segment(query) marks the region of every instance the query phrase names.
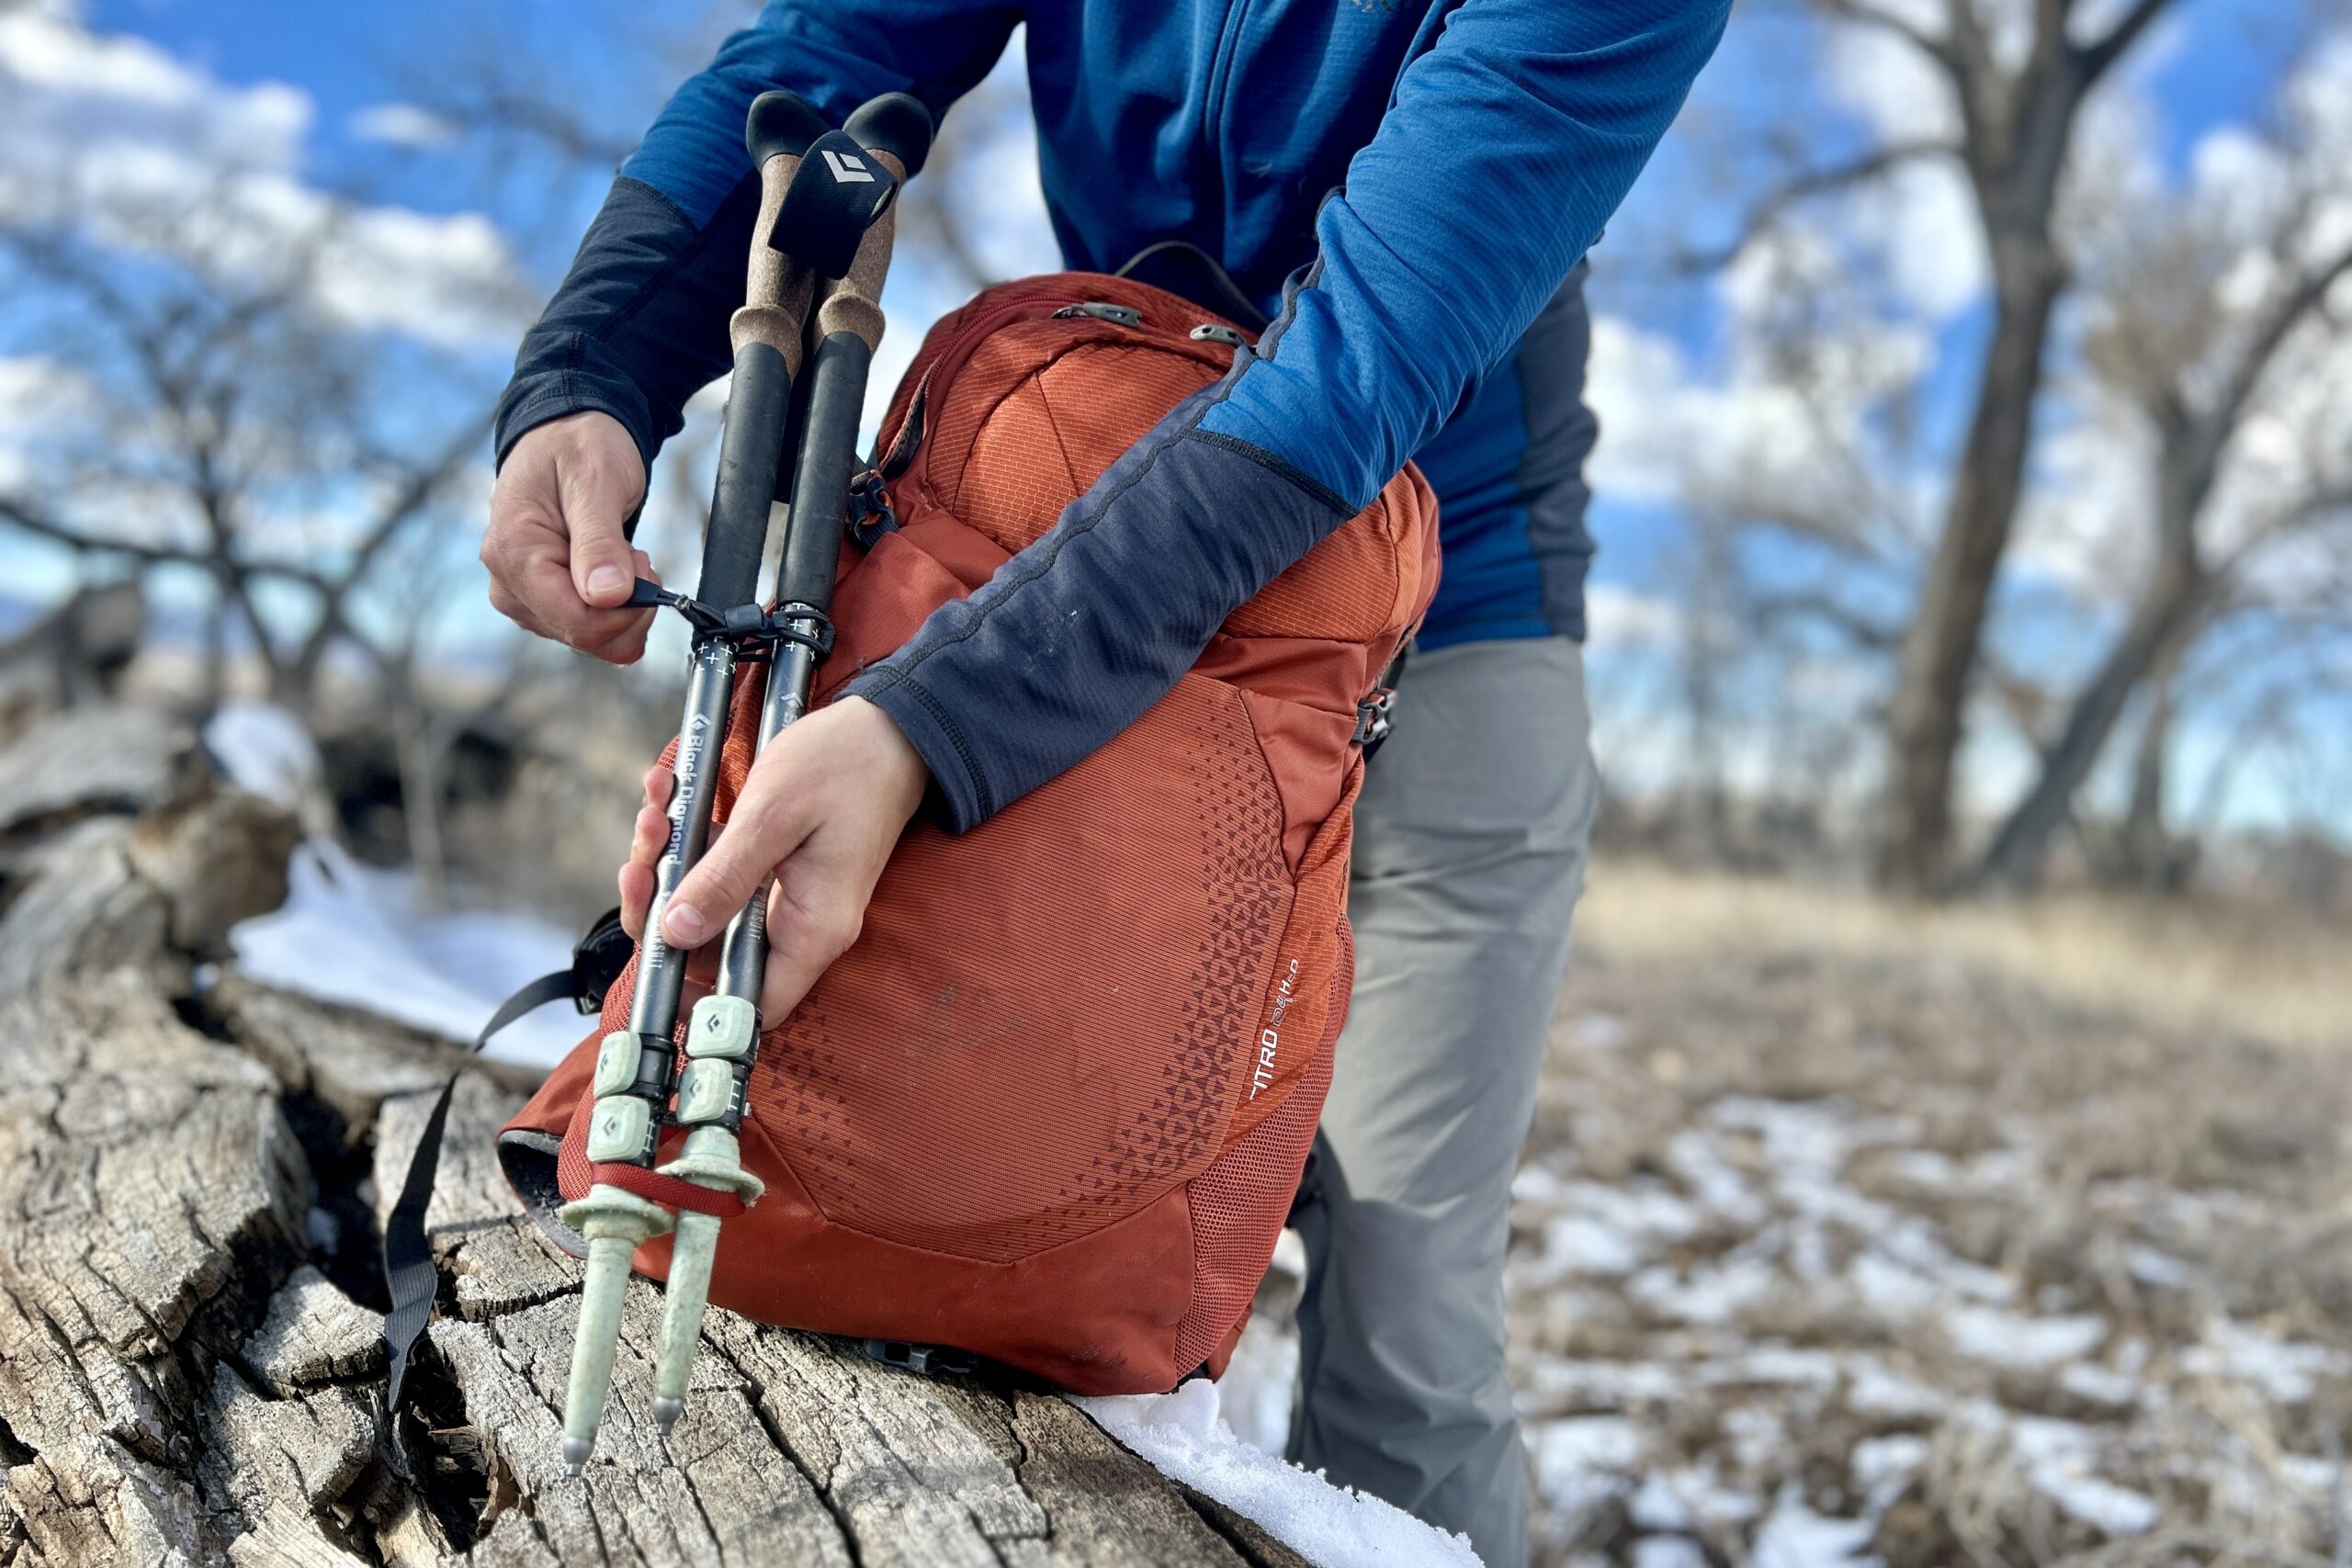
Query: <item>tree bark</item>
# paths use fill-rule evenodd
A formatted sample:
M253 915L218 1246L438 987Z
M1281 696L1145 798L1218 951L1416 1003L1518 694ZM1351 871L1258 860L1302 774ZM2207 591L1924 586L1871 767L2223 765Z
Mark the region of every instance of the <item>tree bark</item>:
M1979 891L2020 891L2038 879L2057 828L2068 818L2075 796L2106 746L2129 701L2193 618L2204 580L2192 570L2170 569L2161 571L2095 676L2077 695L2035 783L1998 829L1973 880Z
M200 990L195 979L232 921L277 901L291 821L212 779L190 734L159 716L58 721L0 755L6 761L86 729L152 739L37 778L0 773L0 949L28 955L0 967L0 1563L653 1563L1297 1564L1295 1554L1159 1475L1057 1397L996 1380L932 1381L883 1368L830 1341L713 1313L687 1416L665 1445L646 1413L650 1367L625 1363L598 1461L580 1481L561 1476L557 1426L575 1312L577 1268L524 1219L496 1170L490 1137L523 1092L492 1067L462 1071L429 1224L446 1290L405 1409L386 1416L376 1232L438 1085L463 1060L451 1045L227 976ZM628 1347L652 1345L661 1298L642 1280L631 1289Z
M1889 719L1890 769L1878 869L1881 883L1899 892L1932 895L1946 880L1953 824L1953 773L1963 737L1964 713L1994 581L2010 537L2022 489L2033 401L2058 285L2056 258L2045 252L2018 264L2019 280L2002 289L1992 345L1987 354L1972 425L1915 622L1905 638Z

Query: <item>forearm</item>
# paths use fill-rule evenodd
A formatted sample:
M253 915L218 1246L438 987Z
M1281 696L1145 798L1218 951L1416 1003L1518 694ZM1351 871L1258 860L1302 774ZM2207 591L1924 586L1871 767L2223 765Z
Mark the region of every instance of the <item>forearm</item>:
M501 464L517 438L541 423L591 408L612 415L629 432L649 468L661 446L680 428L684 402L729 365L727 321L741 299L758 191L747 170L736 194L723 200L707 223L696 225L662 192L626 176L616 181L563 283L519 348L514 376L501 399L494 422L495 452Z
M972 596L936 611L901 653L866 671L845 688L888 711L931 766L946 827L964 831L1101 746L1166 694L1233 611L1355 510L1267 455L1198 427L1229 381L1188 399L1125 454L1039 538Z
M1407 69L1377 137L1350 163L1347 184L1317 214L1317 261L1250 369L1204 424L1278 454L1359 506L1474 396L1481 379L1509 354L1625 197L1719 38L1728 6L1710 0L1627 0L1562 7L1554 0L1472 0L1453 14L1437 46Z

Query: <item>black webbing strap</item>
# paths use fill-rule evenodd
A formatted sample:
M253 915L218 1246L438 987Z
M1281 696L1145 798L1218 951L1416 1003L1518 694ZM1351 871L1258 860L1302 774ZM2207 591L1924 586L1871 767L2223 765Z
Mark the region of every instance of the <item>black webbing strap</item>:
M395 1414L414 1347L429 1324L439 1283L426 1232L426 1217L436 1177L447 1115L459 1074L452 1073L433 1104L384 1231L382 1255L390 1303L384 1329L390 1366L386 1409ZM576 945L571 967L534 978L499 1006L469 1047L476 1054L496 1034L529 1012L555 1001L571 999L584 1015L600 1010L605 994L628 963L633 946L615 908L598 920Z

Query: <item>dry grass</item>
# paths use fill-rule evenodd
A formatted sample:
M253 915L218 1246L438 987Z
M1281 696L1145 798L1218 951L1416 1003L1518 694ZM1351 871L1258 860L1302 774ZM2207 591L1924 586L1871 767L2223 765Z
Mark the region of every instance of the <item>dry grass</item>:
M2352 1046L2352 931L2297 911L2232 907L2201 900L2138 900L2085 893L1939 908L1892 904L1850 888L1680 870L1652 862L1609 859L1597 863L1577 920L1579 938L1626 959L1799 954L1869 959L1912 967L1972 970L2030 986L2052 1000L2122 1014L2152 1026L2239 1032L2289 1045Z

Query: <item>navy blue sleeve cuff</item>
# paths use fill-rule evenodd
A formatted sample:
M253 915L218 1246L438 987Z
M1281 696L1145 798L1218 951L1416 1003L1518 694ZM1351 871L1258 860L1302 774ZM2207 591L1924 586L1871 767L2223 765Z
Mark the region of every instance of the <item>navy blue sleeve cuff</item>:
M964 831L1099 749L1161 698L1197 659L1226 617L1354 511L1330 491L1257 446L1197 426L1221 389L1210 389L1182 403L1073 502L1047 533L1005 565L976 594L936 610L903 648L851 681L843 690L876 702L899 724L932 770L940 818L951 831Z
M662 193L635 179L618 178L583 240L569 274L519 347L514 371L494 419L494 449L501 464L517 438L537 423L591 408L610 413L628 429L650 469L661 445L681 427L684 402L730 365L728 321L743 297L746 262L757 206L757 182L747 175L707 224L696 226Z

